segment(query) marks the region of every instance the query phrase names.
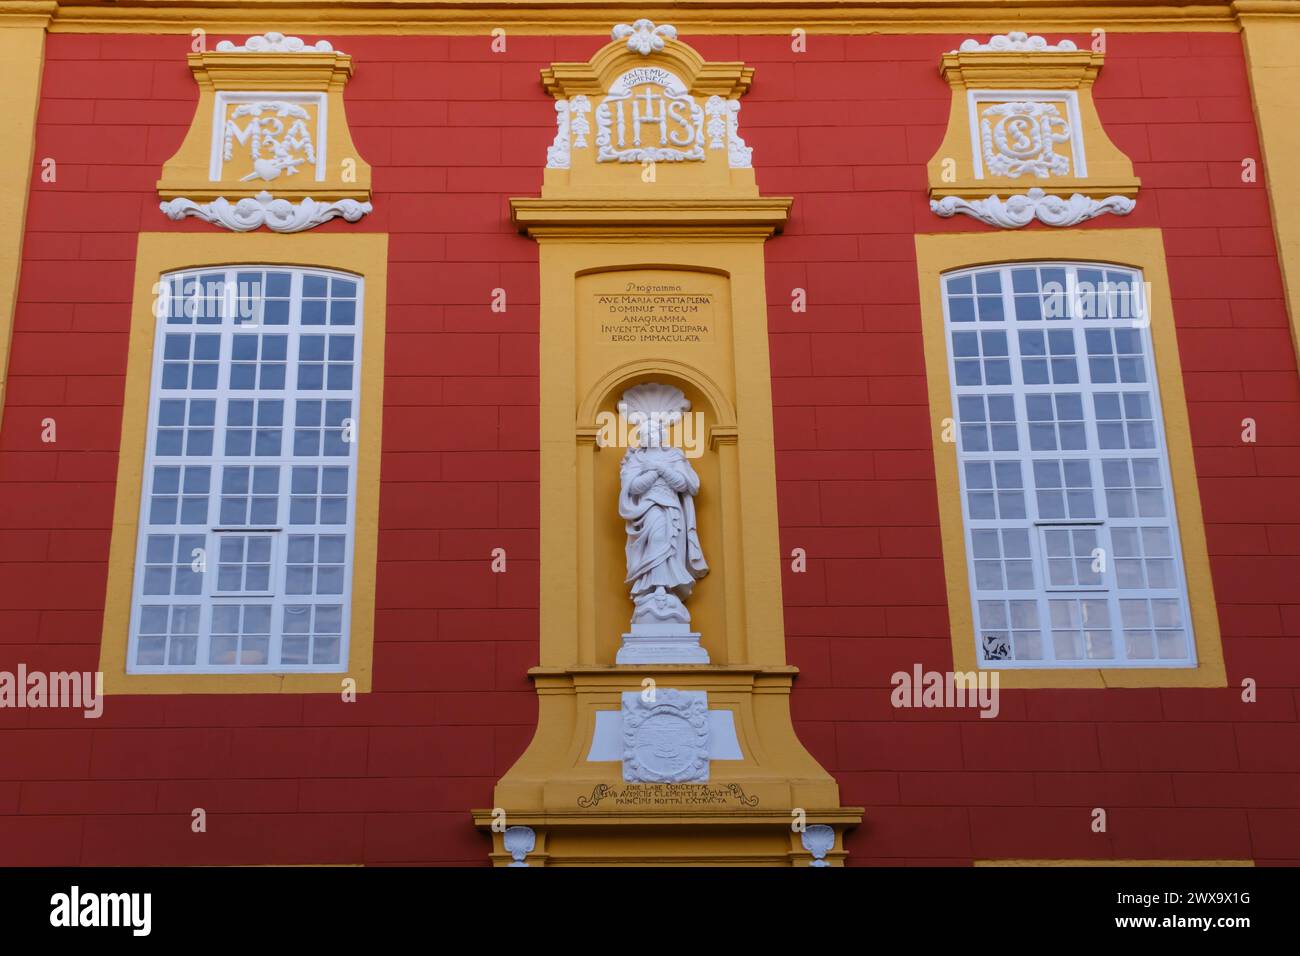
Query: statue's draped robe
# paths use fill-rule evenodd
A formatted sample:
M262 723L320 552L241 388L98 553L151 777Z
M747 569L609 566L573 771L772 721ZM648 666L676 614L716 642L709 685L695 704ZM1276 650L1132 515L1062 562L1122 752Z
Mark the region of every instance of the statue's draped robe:
M620 471L621 484L619 513L626 523L627 582L634 598L662 587L683 599L690 595L695 581L709 573L698 537L693 495L699 491L699 478L679 448L631 449L625 456ZM686 479L686 489L679 493L660 475L642 495L632 495L631 486L637 479L656 467L674 472Z

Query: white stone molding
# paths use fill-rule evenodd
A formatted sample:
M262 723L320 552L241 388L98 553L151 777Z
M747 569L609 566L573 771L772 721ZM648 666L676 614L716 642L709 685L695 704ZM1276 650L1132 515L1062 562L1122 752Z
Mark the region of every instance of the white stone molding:
M705 111L707 118L707 132L710 150L720 150L726 147L727 128L725 102L723 98L715 94L710 96L706 102Z
M640 18L631 25L618 23L611 31L612 40L627 39L628 50L647 56L664 48L666 39L677 39L677 31L674 26L666 24L657 26L650 19Z
M547 151L547 168L562 169L569 169L571 165L571 149L584 149L588 147L587 137L590 133L591 127L587 116L591 111L590 100L584 95L578 95L570 99L558 99L555 104L557 129L553 142Z
M985 108L980 120L980 133L984 171L992 175L1016 178L1028 172L1039 178L1070 175L1070 157L1055 151L1056 143L1072 143L1074 137L1070 124L1054 103L1028 100L992 104Z
M751 168L753 148L746 145L738 130L738 116L741 106L739 100L728 100L727 111L728 145L729 168Z
M265 34L250 37L240 46L228 40L220 41L216 47L216 52L227 53L325 53L336 52L327 40L320 40L310 46L299 37L289 36L276 32L269 32Z
M264 190L255 197L242 199L232 204L222 196L204 205L182 197L159 203L161 210L170 219L177 221L189 216L238 232L246 232L264 226L275 232L289 233L303 231L337 217L353 223L374 210L371 203L348 199L325 203L307 197L296 203L289 200L275 198Z
M703 783L709 781L709 726L707 692L656 688L653 692L624 694L622 701L623 733L623 779L627 782L678 783Z
M821 824L808 826L801 835L802 846L814 857L809 865L813 867L826 867L830 865L824 858L829 851L834 848L835 834L833 827Z
M507 866L512 867L527 867L526 856L534 850L536 842L535 832L532 828L524 826L509 826L503 833L503 844L506 851L510 853L513 861Z
M1076 52L1078 47L1072 40L1064 39L1052 46L1044 37L1037 35L1031 36L1024 32L1013 31L1006 34L992 36L986 44L974 39L966 39L960 45L959 50L949 51L953 53L962 52Z
M752 148L746 145L738 130L738 116L741 106L738 100L725 99L717 95L713 95L706 101L705 113L708 118L707 130L710 150L727 149L729 168L752 168Z
M591 111L590 102L586 95L579 94L570 100L570 121L573 140L572 149L584 149L588 147L587 137L592 130L587 116Z
M571 164L570 132L571 128L571 103L566 99L558 99L555 104L557 130L553 141L547 150L546 169L569 169Z
M932 213L947 219L960 212L985 223L1005 228L1021 228L1036 219L1050 226L1061 227L1071 226L1107 213L1123 216L1132 212L1136 204L1134 199L1116 195L1097 200L1076 192L1068 198L1046 194L1041 188L1032 188L1026 194L1009 196L1005 201L995 195L984 199L968 200L953 195L930 202Z

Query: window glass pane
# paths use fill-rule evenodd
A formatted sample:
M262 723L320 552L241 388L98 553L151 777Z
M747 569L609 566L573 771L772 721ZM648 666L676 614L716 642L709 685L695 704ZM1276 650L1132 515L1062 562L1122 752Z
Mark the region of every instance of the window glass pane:
M128 667L131 671L338 670L346 663L355 458L354 417L358 408L363 286L355 277L313 269L266 268L253 265L172 274L159 282L167 296L156 335L149 424Z
M1003 666L1145 666L1188 663L1193 648L1157 395L1150 370L1151 349L1141 274L1115 267L1067 263L1019 264L949 273L942 284L970 580L980 660Z

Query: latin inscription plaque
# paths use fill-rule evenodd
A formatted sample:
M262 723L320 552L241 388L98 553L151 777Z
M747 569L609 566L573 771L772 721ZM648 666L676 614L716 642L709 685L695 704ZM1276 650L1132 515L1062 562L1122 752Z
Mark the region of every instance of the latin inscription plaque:
M653 345L711 342L714 336L713 293L693 291L679 283L647 282L627 282L621 290L596 293L594 310L597 336L602 342Z

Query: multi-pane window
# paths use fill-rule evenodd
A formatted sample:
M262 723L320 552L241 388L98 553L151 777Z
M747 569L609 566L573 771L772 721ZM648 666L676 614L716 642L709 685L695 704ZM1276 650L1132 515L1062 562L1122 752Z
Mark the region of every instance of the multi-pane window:
M949 272L942 279L964 520L978 659L984 667L1189 667L1196 663L1146 307L1147 297L1140 272L1109 266L1044 262Z
M128 667L132 673L173 673L346 670L354 522L362 285L358 277L322 270L251 267L180 272L163 277L156 309L157 323Z

